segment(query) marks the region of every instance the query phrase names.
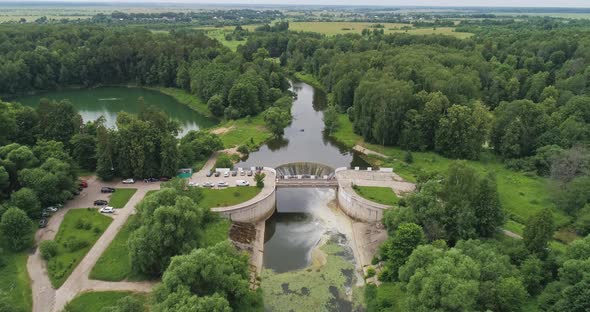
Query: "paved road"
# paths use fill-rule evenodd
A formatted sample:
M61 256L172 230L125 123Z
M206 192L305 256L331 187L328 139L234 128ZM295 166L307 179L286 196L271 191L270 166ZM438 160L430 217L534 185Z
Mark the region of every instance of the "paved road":
M144 183L140 182L132 185L126 185L114 183L102 183L91 177L88 181L89 186L78 196L67 203L65 207L51 217L46 228L38 231L36 235L36 242L54 238L65 215L69 209L92 207L92 202L96 199L108 199L109 195L101 194L100 190L101 186L106 185L117 187L126 187L137 188L138 190L129 201L124 208L118 210L112 215L113 221L78 265L62 286L56 291L51 285L47 272L45 261L41 257L38 249L28 258L27 266L32 283L33 301L33 312L59 311L80 292L95 290L123 290L141 292L150 291L153 283L144 282L140 283L122 282L108 282L89 280L88 275L99 258L109 245L128 218L134 211L136 204L140 202L149 190L156 190L160 188L159 183Z

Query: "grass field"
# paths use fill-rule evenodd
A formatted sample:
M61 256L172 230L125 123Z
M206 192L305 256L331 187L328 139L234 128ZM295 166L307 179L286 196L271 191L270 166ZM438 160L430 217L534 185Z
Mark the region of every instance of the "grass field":
M115 192L114 193L113 192L109 201L109 206L111 206L115 208L122 208L126 205L130 198L134 195L137 190L138 189L132 188L117 188Z
M232 51L236 51L238 46L247 42L245 37L243 41L231 40L226 40L226 34L231 33L235 28L235 26L226 26L222 27L198 27L194 29L204 30L209 37L217 40L225 46L232 50ZM252 31L259 25L243 25L242 28L246 30Z
M241 145L246 144L253 148L258 147L272 137L272 133L266 129L262 115L257 115L259 116L248 118L248 117L236 120L226 121L217 128L212 130L213 132L218 134L222 141L225 148L230 148Z
M566 214L556 209L550 198L547 188L547 179L509 170L492 154L485 151L479 161L467 161L468 164L482 174L491 172L496 175L500 200L504 209L507 213L509 218L516 223L524 224L528 218L546 207L553 209L556 224L560 227L568 223L570 219ZM431 152L421 153L417 152L413 153L414 162L408 165L402 161L406 152L396 147L386 147L378 145L365 143L361 137L353 133L352 124L345 115L341 115L339 121L339 129L332 135L339 141L349 146L359 144L388 156L387 160L371 157L367 157L374 165L386 167L393 167L395 172L408 181L415 181L420 171L445 173L452 160ZM514 228L515 224L511 224L510 227Z
M380 187L358 186L353 186L358 195L366 199L382 204L392 206L398 203L399 199L390 187Z
M17 311L31 311L32 307L32 297L30 281L26 266L28 254L24 252L15 253L10 251L3 243L0 253L0 257L2 258L3 265L0 266L0 297L6 297L7 303ZM2 243L5 240L0 240Z
M200 204L205 208L209 208L229 206L241 203L246 201L256 196L261 190L260 188L253 186L247 187L231 187L223 189L210 189L204 188L202 189L204 197Z
M126 292L108 291L106 292L88 292L80 294L67 304L65 311L72 312L100 311L104 308L114 306L120 299L130 295L135 297L142 301L146 302L146 295L142 294L135 294L131 292Z
M56 236L55 240L59 246L57 256L49 260L47 266L49 276L53 286L58 289L71 273L111 222L111 218L102 215L95 209L72 209L67 212Z
M89 276L91 279L109 281L117 281L128 280L135 281L147 279L144 276L133 274L129 257L127 242L133 229L132 224L134 216L130 216L126 223L117 234L109 246L101 256L93 268Z
M347 34L351 33L356 34L360 34L363 29L374 30L373 26L378 23L358 22L291 22L289 25L289 29L293 31L315 32L330 35ZM382 23L384 32L385 34L400 33L405 33L417 35L424 35L437 34L453 36L462 39L472 36L472 34L470 33L455 32L454 27L422 28L416 28L408 24L388 23Z
M186 105L195 111L207 117L211 118L215 118L209 109L206 103L196 96L189 93L184 90L176 88L165 88L162 87L158 88L153 88L156 90L167 95L171 96L179 102Z

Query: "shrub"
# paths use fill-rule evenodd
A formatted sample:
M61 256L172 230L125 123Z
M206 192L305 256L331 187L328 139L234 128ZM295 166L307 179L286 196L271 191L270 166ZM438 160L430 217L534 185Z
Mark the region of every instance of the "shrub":
M92 226L86 219L79 219L76 221L75 228L78 229L82 229L89 230L93 227Z
M79 238L74 237L70 237L64 244L64 246L69 252L73 252L79 250L88 246L89 244L88 242Z
M239 152L242 154L246 155L249 154L249 150L247 145L240 145L237 150Z
M40 243L39 247L41 255L43 259L48 260L58 255L58 243L53 240L45 240Z
M366 278L370 278L376 275L376 270L372 267L370 267L367 269Z
M414 160L413 157L412 153L409 151L407 151L404 156L404 161L409 164L412 164Z
M229 156L227 154L223 153L219 155L216 161L215 166L217 168L233 168L233 163Z

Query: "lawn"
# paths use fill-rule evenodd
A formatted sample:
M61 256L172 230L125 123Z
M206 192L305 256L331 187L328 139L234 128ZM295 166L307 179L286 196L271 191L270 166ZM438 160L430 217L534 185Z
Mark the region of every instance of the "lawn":
M230 220L220 217L217 221L209 224L205 227L203 243L203 247L207 247L215 245L220 242L228 240L229 231L231 224Z
M6 296L7 300L7 303L17 311L31 311L32 307L32 296L30 280L26 266L28 254L25 252L16 253L9 251L9 249L3 246L0 252L1 263L0 266L0 296Z
M59 246L57 256L50 259L47 266L50 279L54 288L59 288L91 248L96 241L111 223L112 219L99 213L96 209L72 209L67 212L56 236L55 240Z
M296 31L314 32L332 36L342 34L361 34L363 29L368 29L372 31L377 23L359 22L291 22L289 25L289 30ZM467 38L474 35L470 33L456 32L453 27L421 28L416 28L409 24L393 23L380 23L385 27L383 28L385 34L400 33L405 33L417 35L424 35L437 34L453 36L462 39Z
M205 208L209 208L230 206L238 204L246 201L256 196L262 189L254 186L250 186L248 187L230 187L223 189L211 189L203 188L202 192L204 196L200 204Z
M133 274L129 257L127 242L133 230L133 220L135 216L131 215L126 223L117 234L109 246L101 256L93 268L89 276L91 279L109 281L117 281L128 280L137 281L146 279L143 275Z
M101 311L104 308L114 306L120 299L130 295L137 298L141 301L146 301L146 295L129 292L105 291L107 292L88 292L80 294L66 305L66 311L71 312Z
M546 207L550 207L553 211L556 224L560 227L566 225L571 219L564 213L556 209L550 197L547 179L507 169L502 162L490 152L483 152L480 161L466 161L481 174L491 172L496 175L500 200L504 209L511 220L517 223L524 224L528 218ZM339 117L339 129L332 134L336 139L350 147L358 144L388 156L387 160L374 157L364 157L370 160L373 165L387 167L393 167L395 172L408 181L415 181L420 171L445 173L452 160L431 152L416 152L412 153L414 161L410 165L402 161L406 152L396 147L386 147L379 145L365 143L359 135L353 133L352 124L344 114ZM514 223L509 226L514 227Z
M259 115L255 117L248 117L236 120L231 120L221 124L218 128L213 130L213 132L218 134L222 141L225 148L230 148L241 145L246 144L253 148L259 147L265 142L272 137L272 133L266 129L262 116Z
M117 188L115 192L114 193L113 192L109 201L109 206L111 206L115 208L122 208L126 205L130 198L134 195L137 190L138 189L132 188Z
M357 194L364 198L372 201L378 203L391 206L395 205L399 202L399 198L397 196L390 187L381 187L359 186L355 186L353 187Z

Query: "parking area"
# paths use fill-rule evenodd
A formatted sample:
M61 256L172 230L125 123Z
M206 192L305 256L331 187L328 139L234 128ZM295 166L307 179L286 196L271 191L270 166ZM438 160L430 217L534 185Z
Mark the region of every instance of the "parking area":
M226 188L224 187L219 187L218 184L220 182L226 182L228 185L228 187L236 187L237 185L236 181L242 180L248 182L251 187L257 185L254 179L255 171L253 170L251 176L248 176L247 171L252 169L250 168L243 168L243 176L237 169L235 177L231 173L227 177L222 173L219 174L219 176L212 175L209 177L207 177L207 171L202 170L193 174L189 180L189 183L196 184L200 187L203 187L207 182L214 184L214 188ZM266 175L265 181L274 176L270 171L262 170Z

